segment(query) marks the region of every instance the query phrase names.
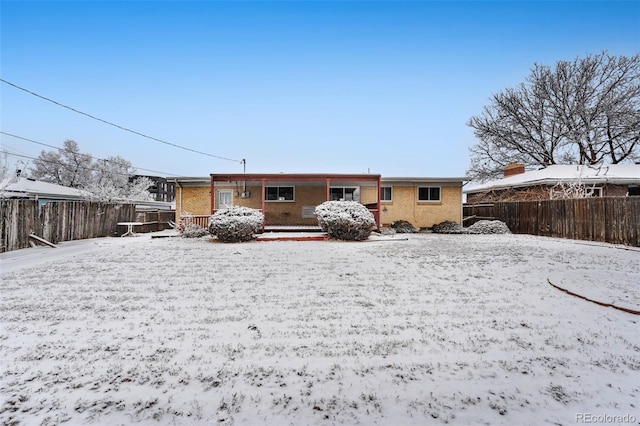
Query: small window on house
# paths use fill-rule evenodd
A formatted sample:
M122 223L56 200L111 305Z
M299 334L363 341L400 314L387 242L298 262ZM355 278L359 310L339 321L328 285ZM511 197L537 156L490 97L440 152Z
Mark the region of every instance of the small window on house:
M360 192L358 187L330 187L330 201L360 201Z
M602 197L602 188L600 187L594 187L590 188L586 188L585 191L585 196L588 197Z
M270 201L294 201L294 187L290 186L282 187L266 187L265 200Z
M381 187L381 201L392 201L392 187Z
M629 186L628 189L628 196L640 196L640 186Z
M418 201L441 201L440 187L418 187Z

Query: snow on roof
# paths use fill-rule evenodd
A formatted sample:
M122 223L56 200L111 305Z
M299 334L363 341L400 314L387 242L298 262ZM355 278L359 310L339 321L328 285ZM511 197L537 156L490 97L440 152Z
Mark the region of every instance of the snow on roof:
M640 164L604 164L595 166L583 165L552 165L542 169L530 171L466 188L463 193L474 193L516 187L523 187L539 185L553 185L559 182L573 182L580 181L586 184L640 184Z
M33 196L45 197L64 198L82 199L86 198L86 193L78 189L40 181L23 177L12 177L4 180L0 183L0 187L4 196Z

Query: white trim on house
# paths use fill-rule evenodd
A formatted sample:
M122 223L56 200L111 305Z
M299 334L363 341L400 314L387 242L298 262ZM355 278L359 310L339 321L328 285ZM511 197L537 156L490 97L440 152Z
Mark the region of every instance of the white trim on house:
M451 186L460 187L465 182L471 181L468 177L381 177L381 186L442 186L440 187Z

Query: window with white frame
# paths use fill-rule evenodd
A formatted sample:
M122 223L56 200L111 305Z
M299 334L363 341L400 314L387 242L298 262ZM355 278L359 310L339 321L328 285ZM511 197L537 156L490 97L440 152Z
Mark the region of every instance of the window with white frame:
M585 189L585 197L602 197L602 187L588 187L586 188Z
M269 186L265 188L265 201L294 201L294 186Z
M360 191L359 187L330 187L330 201L360 201Z
M380 188L382 190L380 191L381 197L381 201L392 201L392 187L390 186L384 186Z
M441 187L418 187L418 201L441 201Z

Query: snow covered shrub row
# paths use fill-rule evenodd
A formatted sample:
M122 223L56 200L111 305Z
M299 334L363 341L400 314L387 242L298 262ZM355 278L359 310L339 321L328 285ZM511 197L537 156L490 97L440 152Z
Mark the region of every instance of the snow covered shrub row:
M199 225L194 223L193 215L187 212L183 212L180 217L180 219L177 228L180 236L186 238L198 238L207 235L208 231Z
M208 231L199 225L191 223L185 226L180 233L180 236L184 238L199 238L208 234Z
M216 235L219 240L225 242L237 242L248 241L254 238L254 234L261 232L264 219L264 215L258 210L239 206L235 206L230 208L219 210L209 218L208 230L212 235Z
M475 223L468 228L472 233L481 234L510 234L511 232L505 223L501 221L497 220L489 221L491 220L482 220Z
M193 217L190 213L186 212L183 212L180 217L180 219L177 226L177 231L178 231L180 235L182 235L187 227L192 224L193 224Z
M466 233L470 233L470 231L454 221L445 221L432 226L432 232L436 233L459 234Z
M398 220L393 222L390 226L390 227L398 233L414 233L417 231L415 227L409 222L405 220Z
M358 202L352 201L327 201L316 207L315 212L320 228L332 238L343 240L348 240L359 241L367 239L376 225L375 219L372 213L363 205Z

